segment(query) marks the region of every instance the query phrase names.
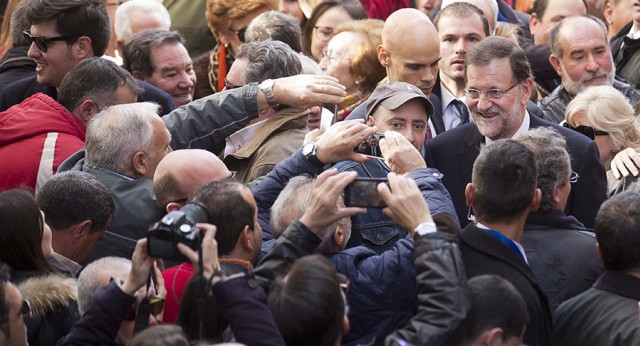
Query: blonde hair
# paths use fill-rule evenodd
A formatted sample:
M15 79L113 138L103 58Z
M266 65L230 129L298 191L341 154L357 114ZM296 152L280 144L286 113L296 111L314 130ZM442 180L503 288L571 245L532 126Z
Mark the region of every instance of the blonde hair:
M232 21L243 17L256 10L263 9L265 13L270 10L278 10L278 0L244 0L240 1L236 0L206 0L206 19L213 35L219 40L219 35L226 33L230 28Z
M584 91L576 96L567 106L565 114L566 121L573 126L577 125L574 120L577 115L583 114L596 129L609 133L612 144L616 151L630 147L635 148L640 148L640 121L636 115L633 107L625 96L621 92L610 86L594 86L588 88Z
M355 44L349 55L350 60L349 67L351 73L357 76L366 77L361 84L361 90L369 93L373 91L377 85L386 75L386 71L377 59L377 46L382 44L381 35L384 21L376 19L364 19L359 20L344 22L336 28L334 36L344 32L350 32L358 34L363 38Z

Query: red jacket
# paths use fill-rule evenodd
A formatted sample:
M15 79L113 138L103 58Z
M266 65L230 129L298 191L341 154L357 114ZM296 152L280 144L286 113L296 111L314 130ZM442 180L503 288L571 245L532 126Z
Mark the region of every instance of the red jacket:
M79 119L50 97L40 92L26 99L22 102L0 113L0 191L6 190L21 186L29 187L37 192L48 179L57 171L57 167L69 156L84 147L86 129Z

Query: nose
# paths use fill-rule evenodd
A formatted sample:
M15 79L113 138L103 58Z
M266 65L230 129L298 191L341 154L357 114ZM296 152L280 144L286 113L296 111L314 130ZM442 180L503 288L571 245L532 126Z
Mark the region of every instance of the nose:
M454 47L455 53L460 54L465 53L466 51L466 44L464 38L462 38L457 41Z
M184 89L189 89L193 87L195 83L194 79L191 75L187 73L183 73L182 77L179 83L179 87L183 88Z
M41 53L40 49L36 46L35 42L32 42L27 53L27 56L34 59L40 56L41 54Z
M425 71L422 76L421 79L422 81L431 83L432 82L435 80L435 77L433 73L432 72L432 68L430 67L428 67L424 69Z
M411 144L415 146L416 139L412 130L412 128L411 126L407 126L403 131L400 131L400 132Z
M478 100L474 101L468 101L469 110L470 109L472 109L472 102L473 102L477 103L474 105L478 108L476 109L480 112L483 112L487 110L493 106L492 102L488 99L484 93L481 93L480 97Z
M591 54L589 54L587 58L587 61L586 70L590 72L595 72L599 70L599 64L596 58Z

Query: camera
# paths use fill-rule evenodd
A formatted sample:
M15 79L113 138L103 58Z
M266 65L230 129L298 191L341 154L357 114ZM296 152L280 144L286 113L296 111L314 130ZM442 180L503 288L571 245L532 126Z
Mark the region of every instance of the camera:
M378 157L382 158L383 156L380 149L379 144L380 139L385 138L384 134L380 133L375 133L364 139L359 145L354 148L354 151L368 156Z
M378 208L383 208L387 206L379 193L378 194L377 187L379 183L388 183L387 178L357 178L345 188L345 206Z
M148 250L151 257L173 260L184 261L186 258L178 251L177 246L178 242L184 244L196 251L201 244L202 239L200 231L195 225L197 223L209 223L209 216L205 206L198 202L189 202L181 209L170 212L159 221L151 225L147 233L148 245Z

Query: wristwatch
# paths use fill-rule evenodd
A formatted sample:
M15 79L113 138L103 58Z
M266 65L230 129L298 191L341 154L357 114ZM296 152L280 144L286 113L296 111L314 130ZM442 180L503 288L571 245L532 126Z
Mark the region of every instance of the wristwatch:
M319 167L321 167L325 165L322 161L318 159L317 154L317 147L315 142L311 142L306 144L302 147L302 154L313 164Z
M274 84L272 79L267 79L258 85L258 86L263 92L264 93L269 106L271 107L275 107L279 106L279 105L273 93L273 86Z
M437 230L436 226L434 222L426 222L419 224L415 229L415 233L416 233L421 236L431 233L433 233L437 231Z

